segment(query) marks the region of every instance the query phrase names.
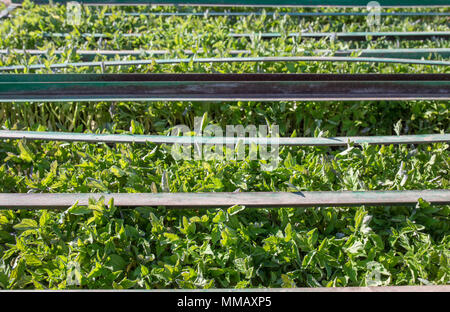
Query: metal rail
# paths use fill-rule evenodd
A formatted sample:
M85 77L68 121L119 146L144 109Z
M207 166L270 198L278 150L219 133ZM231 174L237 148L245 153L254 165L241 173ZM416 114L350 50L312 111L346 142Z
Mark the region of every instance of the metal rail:
M274 6L309 7L366 7L368 3L367 0L249 0L245 1L241 0L168 0L109 0L105 1L97 0L81 0L77 2L88 5L168 5L191 6L231 6L254 7L270 7ZM378 0L379 4L384 7L449 7L448 0L429 0L425 1L421 0ZM50 0L33 0L38 4L49 4ZM71 0L53 0L52 3L65 4ZM12 3L22 3L22 0L13 0Z
M207 11L203 12L128 12L122 13L126 16L135 17L141 16L156 17L184 17L188 16L205 17L233 17L264 16L270 17L275 16L306 17L366 17L371 13L367 12L263 12L224 12ZM380 12L379 15L385 17L429 17L450 16L450 12ZM109 12L104 14L104 16L111 16L114 14Z
M193 289L189 292L200 292L204 293L213 292L228 292L226 293L241 292L247 293L257 291L263 294L266 292L286 292L290 293L294 292L321 293L333 293L354 292L359 293L366 292L370 293L391 292L450 292L450 285L421 285L419 286L376 286L354 287L346 286L348 287L313 287L279 288L264 288L230 289ZM172 289L171 292L184 292L184 289ZM168 290L159 289L151 290L153 292L163 292ZM85 290L89 292L93 290ZM20 291L19 289L14 291Z
M9 74L0 76L0 102L19 102L42 101L50 102L73 101L227 101L269 101L292 100L324 101L337 100L359 101L364 100L450 100L450 74L255 74L28 74L24 75Z
M228 207L235 205L242 205L248 207L341 207L366 205L370 206L387 205L416 205L420 198L432 204L442 205L450 203L450 190L416 190L412 191L336 191L314 192L253 192L221 193L217 192L199 193L105 193L71 193L43 194L29 193L25 194L17 193L0 193L0 208L15 209L53 209L70 207L77 202L83 206L88 205L90 197L98 201L103 196L106 204L114 198L114 205L118 207L157 206L167 206L177 208L199 207L203 208Z
M441 57L450 59L450 48L412 48L410 49L359 49L337 50L336 51L323 49L307 51L299 51L307 56L315 55L320 56L330 56L349 57L356 54L360 57L391 58L416 59ZM131 56L139 59L145 57L170 55L174 52L167 50L76 50L75 53L84 61L92 61L97 56L112 58L118 56L123 57L127 57ZM49 55L49 50L23 49L0 49L0 55L20 54L24 54L40 56L45 56ZM230 50L225 53L235 56L238 55L247 55L253 52L249 50ZM187 50L182 51L183 54L192 56L206 52L202 48L197 51ZM51 53L58 56L64 53L64 50L56 50ZM220 54L220 51L213 51L217 54Z
M441 38L450 38L450 32L446 31L435 31L433 32L302 32L304 33L295 32L284 34L278 32L268 33L232 33L228 34L228 37L233 38L250 38L254 37L264 39L269 39L283 37L283 36L300 38L317 39L332 38L342 40L356 40L360 41L367 40L370 38L375 39L383 38L387 40L401 39L404 40L421 40ZM82 38L108 39L112 39L120 37L125 38L144 38L148 36L155 36L155 33L150 32L148 33L123 33L115 34L93 33L83 33L78 36ZM65 38L74 35L70 33L40 33L39 35L45 38ZM203 35L198 35L199 39Z
M323 56L317 57L309 57L239 57L217 58L195 58L173 59L156 59L109 61L82 62L54 63L48 66L41 64L22 65L4 66L0 67L0 71L27 70L35 70L48 68L53 69L58 69L70 67L96 67L119 66L132 66L158 64L167 64L171 65L185 63L230 63L237 62L241 63L252 62L264 63L271 62L343 62L347 63L352 62L375 63L387 63L402 64L417 65L440 66L450 66L450 61L423 60L388 58L360 57L327 57Z
M259 16L276 17L280 16L301 17L367 17L371 12L277 12L273 11L265 12L232 12L226 11L222 12L205 10L207 11L201 12L188 11L182 12L179 11L175 12L124 12L124 16L135 17L143 16L152 17L185 17L189 16L202 17L238 17ZM450 16L450 12L378 12L378 14L383 17L441 17ZM6 11L0 14L0 18L5 17L16 8L20 7L20 5L12 5L3 11ZM112 12L105 12L103 16L113 16Z
M450 32L444 31L438 31L434 32L325 32L321 33L307 32L302 33L296 32L286 34L282 34L278 32L268 33L241 33L243 34L233 33L229 34L230 37L237 38L246 38L259 37L262 39L267 39L283 37L283 36L292 37L315 39L331 38L343 40L368 40L369 38L376 39L382 38L392 40L392 39L413 40L420 40L438 38L450 38Z
M0 139L18 139L52 141L76 142L97 143L144 143L167 144L188 144L192 145L197 144L215 145L219 144L223 145L230 144L236 145L240 143L247 145L255 144L262 145L301 146L346 146L350 143L359 144L383 145L398 144L425 144L446 142L450 143L450 134L403 135L397 136L375 136L335 137L322 138L324 137L292 138L288 137L276 138L227 137L189 136L138 135L118 134L100 134L86 133L52 132L22 131L14 130L0 130Z

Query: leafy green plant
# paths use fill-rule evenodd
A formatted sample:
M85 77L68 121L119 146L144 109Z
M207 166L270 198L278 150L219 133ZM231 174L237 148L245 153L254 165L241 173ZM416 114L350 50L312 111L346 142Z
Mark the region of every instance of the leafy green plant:
M160 207L115 208L114 203L101 200L82 207L76 203L66 210L0 210L0 289L95 289L311 287L449 284L450 206L433 206L421 200L413 207L391 207L251 209L236 205L227 209L168 209ZM49 193L150 192L299 191L449 189L449 147L446 143L407 146L285 147L280 149L280 166L272 172L261 170L261 162L246 158L242 161L177 161L172 157L168 146L148 144L100 144L5 140L0 143L0 191L6 193L44 192ZM449 40L347 42L288 38L284 36L271 40L258 40L258 32L337 31L362 31L368 28L363 17L303 19L266 15L237 18L223 17L169 17L125 16L124 12L175 12L177 8L85 7L83 24L74 28L66 22L64 6L39 6L27 2L0 24L0 48L11 52L0 57L0 66L44 63L48 67L35 73L50 73L49 64L80 61L76 49L168 49L168 58L188 57L183 50L194 50L199 57L230 56L231 50L249 50L254 56L301 55L320 49L337 50L353 48L449 48ZM414 134L450 132L448 101L352 102L235 102L227 103L135 102L123 101L112 103L1 103L0 122L5 129L23 130L137 134L168 134L172 127L182 123L194 129L194 118L206 114L210 126L279 124L281 136L330 136ZM60 69L61 73L215 73L279 72L284 73L360 73L449 72L449 68L416 65L323 63L265 63L191 64ZM406 31L449 30L445 17L396 19L386 16L379 30ZM23 48L48 50L40 57L12 51ZM106 40L82 37L83 33L107 33L114 39ZM250 40L228 38L230 32L257 34ZM50 38L43 35L52 32L68 32L66 37ZM142 38L126 38L124 33L141 32ZM106 59L96 55L98 61Z

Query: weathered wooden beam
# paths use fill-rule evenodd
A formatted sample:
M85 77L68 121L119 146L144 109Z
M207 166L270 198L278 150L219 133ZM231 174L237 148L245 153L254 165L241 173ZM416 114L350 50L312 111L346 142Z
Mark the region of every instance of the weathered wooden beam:
M73 101L227 101L269 101L292 100L317 101L344 100L352 101L373 100L450 100L450 74L34 74L17 75L16 74L0 75L0 102L24 102L41 101L50 102Z
M185 208L194 207L203 208L226 207L238 205L249 207L341 207L366 205L370 206L385 205L416 205L420 198L432 204L450 204L450 190L422 190L418 191L357 191L315 192L253 192L231 193L122 193L109 194L83 193L74 194L70 193L44 194L29 193L25 194L19 193L0 193L0 208L16 209L25 208L40 208L49 209L71 207L76 201L80 205L88 205L90 198L98 200L103 196L107 204L113 197L115 206L122 207L149 206L165 206L177 208Z

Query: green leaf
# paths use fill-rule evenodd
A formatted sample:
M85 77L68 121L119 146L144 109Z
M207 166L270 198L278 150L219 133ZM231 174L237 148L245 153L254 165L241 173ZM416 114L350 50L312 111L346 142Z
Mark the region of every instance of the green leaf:
M116 166L111 166L110 170L112 174L113 173L116 177L121 177L125 175L126 174L125 171L124 171Z
M226 222L228 220L228 216L227 213L222 210L218 210L217 214L215 216L212 221L215 223L219 223Z
M120 283L119 281L118 288L121 289L128 289L133 288L136 284L136 282L134 281L132 281L126 278L124 278Z
M364 250L364 245L359 241L355 241L350 247L346 249L347 252L352 255L357 256L361 256L365 255Z
M76 203L67 210L70 214L75 215L84 215L92 213L92 210L89 208L85 206L78 206L78 200Z
M24 276L26 267L25 265L25 261L22 259L17 259L13 269L11 273L10 278L12 281L13 282L17 282Z
M171 233L164 233L164 235L167 239L168 237L168 240L172 242L176 241L180 239L178 235Z
M0 230L0 243L6 242L10 243L14 242L15 238L15 237L6 231L4 231Z
M292 227L290 223L288 223L285 229L285 241L287 242L291 240L292 238Z
M36 221L31 219L23 219L20 223L13 226L14 229L22 231L29 230L37 229L38 227L38 225Z
M141 264L140 269L142 277L144 277L148 275L149 275L150 271L149 270L146 266L142 265Z
M108 189L103 182L92 178L88 178L88 186L92 188L97 189L103 192L108 192Z
M33 266L37 266L42 265L42 262L37 256L33 255L25 255L25 258L24 256L27 265Z
M245 206L237 205L233 205L235 206L229 207L227 211L230 216L237 214L242 211L245 210Z
M23 160L27 162L32 162L34 159L34 155L26 145L23 141L19 141L18 144L18 146L20 151L20 155L19 157Z
M315 228L307 233L308 239L308 244L312 247L314 247L316 244L318 240L318 232L317 228Z
M286 274L281 274L282 283L281 287L286 288L295 288L297 287L294 281Z
M371 215L365 215L363 218L361 225L360 231L364 234L368 234L368 233L372 232L371 226L370 228L369 226L370 221L371 223L372 217Z
M2 289L6 289L9 283L9 279L7 275L4 273L0 271L0 288Z
M108 258L107 265L113 272L120 271L124 270L127 264L125 260L119 255L115 254L111 254Z
M362 224L364 219L368 212L366 211L362 208L361 208L357 210L354 218L355 222L355 230L359 231Z
M346 263L343 268L345 273L349 277L352 282L356 282L357 280L357 271L354 264L350 261Z
M47 210L43 210L42 214L39 220L39 226L41 227L47 224L51 219L50 215Z

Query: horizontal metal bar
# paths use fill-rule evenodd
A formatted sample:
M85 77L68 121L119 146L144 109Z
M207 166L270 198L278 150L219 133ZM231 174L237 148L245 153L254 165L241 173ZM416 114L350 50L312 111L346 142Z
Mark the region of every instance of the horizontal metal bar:
M326 32L322 33L306 32L302 33L296 32L285 34L288 37L292 37L316 39L331 38L343 40L367 40L368 38L377 39L381 38L390 39L415 40L420 40L436 38L450 38L450 32L444 31L437 31L435 32ZM230 37L237 38L243 38L260 37L263 39L278 38L284 35L278 32L274 32L272 33L242 33L244 34L233 33L229 34Z
M312 6L325 7L329 6L340 7L367 7L367 0L250 0L246 1L234 0L170 0L111 0L106 1L94 0L81 0L77 2L88 5L169 5L192 6L242 6L246 7L283 6L290 6L307 7ZM381 7L427 7L434 6L449 7L448 0L429 0L425 1L421 0L377 0ZM50 0L33 0L38 4L49 4ZM53 3L65 4L71 0L52 0ZM22 0L13 0L12 3L22 3Z
M74 194L70 193L45 194L21 193L0 193L0 208L16 209L27 208L40 208L49 209L70 207L78 201L78 204L83 206L88 205L90 197L98 201L102 195L107 203L113 198L115 206L120 207L151 206L167 206L177 208L200 207L227 207L235 205L241 205L249 207L339 207L366 205L370 206L385 205L416 205L420 198L432 204L450 204L450 190L417 190L413 191L351 191L297 192L293 193L285 192L254 192L218 193L214 192L204 193L118 193L111 194L85 193Z
M92 59L96 56L102 56L111 57L122 56L124 57L129 56L138 57L143 55L147 56L162 55L168 55L174 53L168 50L74 50L73 52L78 55L84 60L88 60ZM0 49L0 55L21 54L25 54L41 56L45 56L49 54L50 50L26 49ZM232 50L228 52L232 55L237 55L243 53L252 53L248 50ZM51 53L58 56L66 52L63 50L55 50ZM183 53L187 55L191 55L196 54L191 50L184 50ZM195 53L204 53L204 49L200 49ZM442 52L450 54L450 49ZM436 53L440 53L438 50Z
M179 11L175 12L124 12L123 15L132 17L141 16L168 17L177 16L179 17L184 16L190 16L213 17L217 16L234 17L261 16L265 15L269 17L274 16L308 17L340 17L344 16L349 17L365 17L372 13L368 11L366 12L278 12L274 11L270 12L235 12L223 11L223 12L207 10L203 12L186 11L182 12ZM377 12L380 16L387 17L427 17L450 16L450 12ZM103 16L113 16L112 12L105 12ZM15 8L20 7L20 5L12 5L8 8L14 7Z
M240 143L247 145L255 144L260 145L303 146L346 146L350 143L361 144L385 145L396 144L424 144L446 142L450 142L450 134L403 135L397 136L375 136L343 137L331 137L325 138L319 137L297 138L299 137L265 138L239 137L178 136L145 135L109 134L76 133L64 132L44 132L28 131L6 130L0 130L0 139L18 139L52 141L78 142L95 143L144 143L167 144L188 144L225 145L229 144L236 145Z
M354 53L358 53L360 57L371 57L394 58L404 58L418 59L431 57L432 58L438 56L445 58L450 58L450 49L446 48L442 48L416 49L359 49L339 50L334 52L325 50L318 50L314 53L322 54L320 53L333 53L334 56L350 56L354 54Z
M331 56L349 57L356 53L361 57L394 58L412 59L433 58L437 56L445 58L450 58L450 48L413 48L409 49L358 49L338 50L336 51L323 49L307 51L299 51L306 55ZM144 57L154 56L169 55L174 53L168 50L76 50L75 53L84 61L91 61L97 56L112 58L119 56L122 57L127 57L131 56L140 59ZM41 56L48 56L49 50L19 49L0 49L0 55L21 54L25 54ZM251 50L231 50L225 52L231 55L252 54ZM181 53L188 55L194 55L206 52L202 48L195 52L191 50L185 50ZM56 50L51 52L54 55L60 55L64 53L64 50ZM214 51L218 55L221 51Z
M265 101L298 100L320 101L339 100L359 101L364 100L441 100L450 99L450 74L335 74L173 74L39 74L13 75L0 75L0 102L19 102L42 101L50 102L69 101L223 101Z
M444 31L437 31L433 32L322 32L305 32L301 33L297 32L283 34L288 37L294 37L312 39L332 38L342 40L366 40L369 38L376 39L383 38L387 39L418 40L441 38L450 38L450 32ZM121 33L115 34L93 33L83 33L78 36L84 38L107 39L112 39L120 37L127 38L144 38L147 36L154 36L154 33L150 32L151 33ZM272 33L230 33L228 36L232 38L244 38L259 37L262 39L278 38L284 35L278 32L274 32ZM37 35L47 38L65 38L74 35L70 33L40 33ZM198 36L200 39L201 35Z
M368 16L371 12L263 12L225 12L205 11L203 12L128 12L122 13L126 16L135 17L141 16L158 17L184 17L188 16L213 17L219 16L228 17L237 17L260 16L264 15L268 17L274 16L307 17L364 17ZM378 15L385 17L429 17L450 16L450 12L379 12ZM108 12L103 15L112 17L113 13Z
M309 57L239 57L217 58L195 58L173 59L159 59L137 60L106 61L86 62L53 63L48 66L41 64L22 65L4 66L0 67L0 71L4 71L23 70L27 69L32 70L44 69L46 68L55 69L71 67L86 67L119 66L131 66L157 64L166 64L197 63L230 63L237 62L241 63L252 62L264 63L269 62L352 62L375 63L390 63L416 65L443 66L450 66L450 61L420 60L409 59L387 58L361 57L327 57L323 56L315 57Z
M263 293L281 292L296 293L294 292L319 293L340 293L349 292L362 293L366 292L370 293L391 292L406 292L410 293L417 292L450 292L450 285L422 285L418 286L375 286L353 287L348 286L342 287L305 287L283 288L257 288L235 289L231 288L209 289L194 289L189 291L196 293L202 292L203 293L226 292L226 293L241 292L248 293L257 291ZM185 289L171 289L170 292L185 292ZM158 289L150 291L154 292L163 292L168 291L163 289ZM13 290L17 292L22 290ZM85 290L90 292L94 290Z

